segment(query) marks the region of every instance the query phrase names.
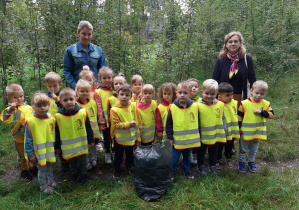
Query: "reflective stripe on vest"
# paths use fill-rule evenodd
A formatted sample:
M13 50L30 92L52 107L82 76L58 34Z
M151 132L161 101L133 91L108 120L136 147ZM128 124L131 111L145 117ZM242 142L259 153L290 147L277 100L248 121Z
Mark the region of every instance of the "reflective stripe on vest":
M87 113L85 109L81 109L74 115L70 116L66 116L60 113L56 114L56 118L60 133L61 145L62 155L64 159L69 159L80 155L87 154L88 154L87 136L85 124L87 115Z
M162 142L165 142L167 140L166 129L166 125L167 117L169 109L169 106L166 106L162 104L159 104L158 107L158 109L160 113L162 121L163 129L163 133Z
M225 132L222 119L224 110L224 103L223 103L219 101L217 103L212 105L208 105L203 103L199 103L200 118L201 126L201 142L208 145L212 145L216 143L217 142L226 142L226 139Z
M155 136L156 116L157 102L154 100L152 100L150 105L146 108L143 109L139 108L138 109L139 112L142 118L142 135L141 142L144 143L148 143L153 141Z
M233 100L229 103L225 103L224 111L226 119L227 131L227 133L226 140L239 139L240 137L239 128L237 111L238 107L237 106L238 102L236 100L232 99Z
M194 103L187 108L180 108L174 104L170 104L170 109L173 121L173 129L174 145L175 149L184 149L188 148L201 147L199 130L198 123L199 125L198 118L198 104Z
M97 119L97 106L95 101L96 100L90 99L88 103L82 104L78 102L77 103L80 107L86 109L90 122L93 131L94 137L95 138L101 138L101 134L100 133L98 124ZM91 145L94 146L94 143Z
M27 125L29 129L33 142L32 140L33 145L34 153L37 159L38 163L42 166L46 165L47 162L56 162L55 152L54 148L55 138L55 120L53 117L45 118L39 118L35 116L32 116L27 119ZM28 156L25 151L25 156L30 166L32 166L35 164L30 162Z
M11 131L11 132L13 136L19 126L22 124L23 126L25 123L25 116L23 112L17 109L14 110L8 118L4 120L3 116L5 111L9 109L11 107L7 107L7 108L3 110L0 117L3 122L8 125Z
M107 90L99 88L96 91L96 92L98 95L102 103L102 106L105 119L106 125L106 127L109 127L109 109L108 111L109 105L108 98L112 96L114 93L114 91L112 90Z
M256 109L263 110L268 110L270 104L268 101L264 100L258 103L257 102L253 102L247 99L247 100L242 101L242 104L244 112L244 116L241 129L243 134L243 139L246 140L251 140L256 139L267 140L267 139L266 118L263 117L259 114L255 114L252 110Z
M140 136L138 123L136 103L132 102L129 106L125 108L121 108L115 107L111 108L111 112L114 112L119 118L121 122L126 122L135 121L137 125L136 127L131 127L128 129L115 129L115 133L114 135L115 139L119 144L127 146L132 146L134 145L136 140L140 141ZM111 130L114 130L114 123L112 120L111 125L112 126Z

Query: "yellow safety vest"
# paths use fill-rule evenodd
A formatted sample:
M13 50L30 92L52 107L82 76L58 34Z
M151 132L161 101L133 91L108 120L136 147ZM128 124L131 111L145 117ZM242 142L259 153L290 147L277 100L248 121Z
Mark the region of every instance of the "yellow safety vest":
M193 102L195 103L199 103L202 98L200 97L195 101Z
M226 137L222 119L224 110L224 103L219 101L217 103L212 105L208 105L203 103L199 103L200 118L201 126L201 142L204 144L208 145L212 145L216 143L216 142L220 142L225 143L226 141Z
M165 142L167 140L166 129L166 124L169 108L169 106L166 106L162 104L159 104L158 107L158 109L160 113L162 121L163 129L163 133L162 142Z
M71 159L71 158L85 154L88 154L88 150L87 135L85 124L87 116L87 113L85 109L80 109L77 113L77 114L70 116L66 116L60 113L55 114L56 121L58 125L60 133L61 145L62 155L64 159Z
M265 118L259 114L255 114L253 111L254 107L260 110L268 110L269 106L270 106L270 102L263 100L260 102L253 102L247 99L243 101L242 100L242 104L244 112L244 116L241 129L243 134L243 139L246 140L251 140L256 139L267 140L267 139L266 118Z
M77 103L80 107L86 109L90 122L93 131L94 137L95 138L101 138L101 134L99 128L97 120L97 106L95 100L91 99L90 99L88 103L82 104L78 102ZM94 143L91 145L94 146Z
M133 94L131 100L131 102L136 102L136 104L138 104L140 100L141 99L137 98L139 99L135 98L135 94Z
M201 146L200 139L199 128L198 126L199 122L198 115L199 109L198 111L198 106L195 102L192 105L187 108L180 108L174 104L170 104L170 109L173 121L174 144L174 148L177 149L182 149L199 147Z
M153 141L155 136L155 132L156 120L155 122L156 117L157 101L153 100L152 100L150 105L149 106L149 107L142 109L143 108L138 108L139 111L142 117L142 135L141 142L144 143L148 143Z
M229 103L225 103L224 111L226 119L227 127L227 133L226 140L239 139L240 137L238 121L238 116L237 112L238 106L237 107L238 101L231 99L233 100Z
M115 92L114 90L107 90L99 88L96 91L96 92L98 95L102 103L102 106L105 119L106 125L106 127L109 127L109 117L108 102L108 98L112 96Z
M52 117L55 117L55 114L58 113L58 108L56 104L54 99L50 97L48 97L49 99L50 104L48 113L50 113ZM60 100L60 96L58 96L58 100Z
M20 125L25 125L25 122L26 118L30 117L34 112L34 111L31 106L27 105L20 105L22 106L18 106L12 113L8 119L4 120L3 117L4 112L10 108L11 107L8 107L2 111L0 118L0 119L10 127L12 135L14 135L14 134Z
M33 145L35 156L39 164L42 166L46 165L47 161L52 163L56 162L55 151L54 147L55 141L55 120L53 117L45 118L39 118L35 116L32 116L27 119L27 124L29 128L33 141ZM28 154L25 153L25 157L31 167L35 165L32 163L29 160Z
M119 101L119 99L113 95L110 97L109 97L108 101L110 105L111 109L113 107L115 103Z
M118 144L124 145L127 146L133 146L135 143L135 141L140 141L140 135L138 123L137 114L137 109L136 104L135 102L131 102L131 103L128 107L124 108L120 108L116 107L111 108L111 112L114 112L119 118L121 122L126 122L135 121L137 125L135 126L137 127L131 127L128 129L123 129L115 128L115 133L111 134L112 138L114 137ZM112 129L112 131L115 126L113 121L113 119L111 123Z

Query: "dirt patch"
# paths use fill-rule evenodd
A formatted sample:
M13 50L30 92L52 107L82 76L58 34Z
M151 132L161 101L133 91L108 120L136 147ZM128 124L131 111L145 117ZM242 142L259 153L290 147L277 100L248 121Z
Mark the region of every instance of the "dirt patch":
M293 169L299 169L299 159L291 159L293 160L281 161L270 162L260 161L259 164L261 166L269 166L271 169L276 170Z

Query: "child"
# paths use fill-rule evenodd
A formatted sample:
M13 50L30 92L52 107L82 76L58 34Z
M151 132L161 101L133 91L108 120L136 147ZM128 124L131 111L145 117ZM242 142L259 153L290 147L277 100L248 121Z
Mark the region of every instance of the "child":
M95 100L97 104L98 112L98 120L99 128L103 133L104 140L105 156L105 162L108 164L112 163L111 154L111 141L109 125L108 108L108 98L113 95L112 83L113 79L113 72L110 68L106 67L102 67L99 71L99 81L102 83L95 92L94 97Z
M225 104L224 111L226 119L227 127L226 143L219 143L218 145L218 149L217 160L216 165L217 169L220 169L220 160L222 156L223 147L225 147L225 152L226 162L229 168L233 167L231 159L232 155L231 151L234 143L234 139L239 139L240 137L238 124L238 120L237 107L238 101L234 100L233 97L233 87L228 83L224 82L219 84L218 89L218 93L219 101L221 101Z
M97 88L96 82L93 72L88 69L89 70L84 70L84 69L80 72L79 77L79 79L81 79L85 80L89 82L92 88L91 90L91 94L90 99L94 99L94 95L95 91Z
M132 102L136 102L136 104L138 104L142 96L143 79L142 78L140 75L134 75L131 80L131 86L133 89L133 95L131 100Z
M177 98L174 103L170 105L170 109L168 113L166 125L166 129L167 137L171 142L173 146L173 179L177 169L181 153L183 154L183 167L185 175L190 179L194 178L191 174L190 167L191 163L190 156L191 148L200 147L201 145L200 140L200 136L199 132L200 125L198 105L192 101L189 97L191 92L191 86L189 82L183 81L178 84L176 94Z
M119 74L118 76L114 77L112 85L113 89L116 92L113 95L108 98L109 107L108 110L109 108L109 112L110 114L110 110L114 105L118 100L119 102L118 96L117 98L117 93L116 93L118 88L122 85L127 83L124 77Z
M159 100L160 98L161 102L158 106L158 107L156 111L156 132L157 138L163 141L163 142L167 140L166 131L166 122L169 109L169 105L173 103L173 102L176 98L176 85L173 83L164 83L160 88L158 92Z
M1 114L1 120L9 126L11 130L14 141L18 154L18 160L20 167L21 173L21 177L32 181L32 177L29 173L26 160L24 156L24 137L25 131L24 127L25 123L25 119L31 116L34 112L31 106L27 105L23 103L24 99L24 92L21 86L17 84L11 84L6 87L6 92L8 101L12 102L10 106L3 110ZM37 170L35 168L29 171L36 174Z
M27 119L25 125L25 156L30 166L37 165L38 169L38 180L40 184L40 188L41 192L48 193L52 193L57 184L54 180L52 164L56 162L54 146L55 140L55 119L48 113L50 104L49 99L47 95L43 93L36 93L32 99L31 104L35 112L32 116Z
M125 150L126 158L126 168L130 171L134 165L133 149L134 149L136 141L140 141L140 130L142 130L142 125L141 118L139 113L135 102L130 102L132 95L132 89L129 84L124 84L117 89L117 93L119 100L111 109L110 113L111 119L111 136L113 139L113 145L115 149L115 153L114 168L115 166L114 178L119 178L121 174L121 166L123 154Z
M218 142L226 143L226 137L225 133L226 129L226 121L224 113L224 104L216 99L217 92L218 92L218 82L212 79L209 79L204 81L201 91L203 98L199 103L200 118L201 132L201 141L202 145L197 151L198 169L199 175L206 175L204 162L204 158L207 148L208 148L210 168L211 174L217 175L217 169L216 167Z
M272 120L274 117L274 112L270 106L270 102L263 99L267 93L268 87L267 83L261 80L255 82L250 90L252 96L250 99L244 100L241 103L238 110L238 114L240 130L241 137L239 141L239 166L238 168L241 173L246 173L245 160L246 162L246 154L248 151L248 165L250 172L257 173L257 168L255 162L255 158L260 140L267 140L266 123L267 118Z
M55 147L60 154L62 150L62 155L64 159L68 160L68 161L72 175L72 179L75 184L78 181L83 182L87 180L86 156L88 153L88 149L90 149L91 145L94 141L92 129L90 123L89 118L85 109L81 109L76 102L76 94L74 90L70 88L64 88L60 94L60 100L63 106L63 107L55 116L57 125ZM81 171L81 177L78 176L78 166Z
M199 93L199 81L197 79L193 78L189 79L186 81L189 82L191 84L192 88L190 95L190 99L195 103L199 103L199 102L201 99L198 93ZM196 153L197 149L195 148L193 148L192 151L191 160L191 164L197 164L197 151Z
M92 87L89 82L81 79L80 78L76 85L76 93L78 98L77 103L81 108L85 108L87 112L91 125L93 132L93 136L95 140L101 138L101 136L97 121L97 107L96 102L92 99L90 99L90 95ZM97 166L97 155L96 150L95 143L93 143L91 149L88 151L90 152L92 157L90 161L88 155L87 156L87 170L89 170Z
M143 86L142 93L143 97L142 98L139 102L137 106L139 112L140 112L142 120L142 132L140 136L141 138L141 145L145 146L147 145L151 145L154 140L155 134L155 126L156 122L155 121L157 106L158 106L157 101L151 99L155 96L155 91L153 86L150 84L146 84Z

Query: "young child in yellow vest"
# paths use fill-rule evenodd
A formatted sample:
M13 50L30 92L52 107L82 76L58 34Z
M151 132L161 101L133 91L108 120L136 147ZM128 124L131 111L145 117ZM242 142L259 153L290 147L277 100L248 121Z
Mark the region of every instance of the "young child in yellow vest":
M217 160L216 165L217 169L220 169L220 161L222 157L223 150L223 146L225 148L225 152L226 162L228 167L231 168L233 167L232 162L232 155L231 151L233 147L234 141L235 139L239 139L240 138L238 122L238 116L237 112L238 106L237 107L238 101L234 100L233 97L233 91L234 93L233 87L228 83L224 82L219 84L218 89L218 95L219 101L221 101L225 104L224 111L226 119L227 130L226 137L227 142L225 143L219 143L218 145L218 149Z
M198 80L194 78L191 78L186 81L189 82L191 84L192 88L190 95L190 99L196 103L200 103L198 102L202 99L201 98L199 95L199 82ZM192 150L191 160L191 164L197 164L197 150L198 149L194 148Z
M186 176L190 179L195 178L191 174L190 168L191 164L190 155L192 147L193 148L201 147L199 130L200 126L199 121L200 123L199 115L198 104L193 102L189 97L191 92L192 87L190 83L186 81L178 83L176 94L177 98L174 103L170 105L170 109L168 113L166 125L166 130L167 138L171 141L171 145L173 145L173 179L179 164L180 155L183 154L183 169Z
M250 172L257 173L257 168L255 162L255 158L258 148L260 140L267 140L266 119L274 119L274 113L270 105L269 101L264 100L268 90L268 86L267 83L261 80L255 82L250 90L252 96L248 99L242 101L239 107L238 112L240 131L241 137L239 141L239 166L238 168L241 173L246 173L246 168L245 164L246 160L246 155L248 152L248 167Z
M173 103L176 98L176 85L173 83L164 83L160 88L158 92L158 95L161 102L160 103L156 111L156 132L157 138L163 142L167 140L166 131L166 122L169 109L169 105Z
M131 101L132 102L136 102L137 106L139 102L142 97L142 88L144 84L143 81L142 77L139 75L133 75L131 79L131 86L133 89L133 95Z
M226 143L226 120L224 112L224 103L217 100L216 98L218 91L218 82L212 79L209 79L204 81L201 92L203 97L199 104L201 132L201 140L202 146L197 150L198 171L200 175L206 175L205 167L204 163L204 159L207 148L208 149L210 169L210 172L215 175L217 174L217 170L216 166L218 142Z
M95 168L97 165L97 154L95 144L95 142L99 142L98 138L101 138L101 134L98 126L97 119L97 107L96 102L92 99L90 99L91 91L92 87L89 82L81 79L79 79L76 85L76 93L78 98L77 100L77 104L82 108L86 109L90 122L93 131L94 141L91 148L90 148L89 152L91 155L91 160L87 154L87 170L91 170L93 166Z
M40 190L45 193L52 193L57 184L54 180L52 164L56 162L55 152L54 148L55 140L55 119L48 113L50 104L49 99L47 95L43 93L36 93L32 99L31 104L35 112L31 117L27 118L25 125L25 156L30 166L36 165L38 168L38 180L40 184Z
M11 102L11 105L2 111L0 117L2 121L10 127L14 141L18 154L18 159L20 167L21 173L21 177L32 181L32 177L28 170L27 162L24 156L24 136L25 132L24 127L25 123L25 119L31 116L34 112L31 106L27 105L23 103L24 99L24 92L21 86L17 84L11 84L6 87L7 100ZM35 168L30 170L34 175L37 173L37 169Z
M139 102L137 106L137 107L142 119L142 133L140 133L141 141L141 145L145 146L150 145L151 145L154 140L155 136L155 127L156 121L155 121L157 106L158 106L157 101L152 99L155 95L155 91L153 86L150 84L146 84L143 86L142 93L143 97L142 98Z
M74 90L70 88L64 88L60 94L60 100L63 106L55 116L57 127L56 132L55 149L57 149L57 153L62 153L63 158L68 161L72 175L72 179L74 183L86 181L87 177L86 157L91 146L94 142L93 132L87 112L85 109L81 109L76 102L76 94ZM81 176L79 176L79 169L81 172Z
M109 121L109 117L108 108L109 104L108 102L108 98L112 96L114 92L112 88L113 75L113 71L110 68L106 67L102 67L99 71L99 80L102 84L99 86L95 92L94 96L94 100L95 100L97 104L98 114L98 120L99 128L103 133L104 140L105 158L105 162L109 164L112 163L111 155L111 144L112 142L110 134Z
M126 167L129 172L133 170L134 164L133 149L137 146L137 142L140 141L140 130L142 133L142 126L141 117L139 113L135 102L130 102L132 95L132 89L129 84L124 84L117 89L117 93L119 100L110 110L111 128L111 136L113 140L113 146L115 149L114 170L115 168L114 178L119 178L121 175L121 165L124 151L126 155Z

